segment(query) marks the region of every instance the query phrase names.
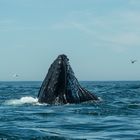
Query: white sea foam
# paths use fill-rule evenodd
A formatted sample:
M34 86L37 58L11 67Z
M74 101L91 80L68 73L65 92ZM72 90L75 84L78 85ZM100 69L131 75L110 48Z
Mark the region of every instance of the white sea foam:
M13 99L5 101L5 104L8 105L16 105L29 104L39 104L38 101L38 99L36 98L34 98L30 96L25 96L27 97L22 97L19 99Z

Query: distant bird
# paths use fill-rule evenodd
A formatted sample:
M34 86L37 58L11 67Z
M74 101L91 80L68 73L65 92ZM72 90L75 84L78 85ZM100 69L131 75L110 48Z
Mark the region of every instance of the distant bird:
M17 74L13 74L14 79L15 78L19 77L19 75Z
M138 61L136 60L131 60L131 63L133 64Z

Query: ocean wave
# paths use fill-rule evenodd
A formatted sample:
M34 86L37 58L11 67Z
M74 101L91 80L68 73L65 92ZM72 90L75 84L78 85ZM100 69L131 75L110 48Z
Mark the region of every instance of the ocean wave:
M38 99L30 96L25 96L27 97L22 97L19 99L11 99L4 102L5 105L17 105L30 104L39 104L38 101Z

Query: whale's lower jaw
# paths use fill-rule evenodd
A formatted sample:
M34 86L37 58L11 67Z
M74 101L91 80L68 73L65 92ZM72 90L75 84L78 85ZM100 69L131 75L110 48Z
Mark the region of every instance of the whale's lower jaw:
M64 91L56 90L55 88L53 89L54 88L49 88L45 86L44 85L44 88L42 84L41 89L39 93L38 98L39 103L55 104L59 105L57 104L69 104L76 103L76 104L78 103L90 101L97 101L99 100L98 97L84 88L83 89L77 80L74 82L71 81L71 84L69 81L67 84L63 90Z
M75 103L79 103L88 101L92 100L94 101L99 99L93 94L88 91L84 88L82 88L75 76L73 71L68 61L70 60L64 55L59 55L57 59L53 62L49 69L46 77L45 78L39 91L38 97L38 101L41 103L54 104L62 104Z
M64 96L58 96L56 97L52 100L38 99L38 102L41 103L52 104L56 105L61 104L59 105L66 104L76 104L84 102L93 101L98 101L98 98L94 99L96 98L91 98L79 99L81 98L77 99L75 99L68 97L70 98L66 98L66 97L65 93Z
M64 93L63 95L61 94L57 96L50 96L43 98L44 97L39 97L38 101L41 103L54 104L58 104L56 105L61 104L73 104L73 103L77 104L82 102L93 101L98 101L98 97L97 97L88 91L85 91L87 90L81 88L83 91L82 92L80 91L74 95L72 95L70 91L70 93Z

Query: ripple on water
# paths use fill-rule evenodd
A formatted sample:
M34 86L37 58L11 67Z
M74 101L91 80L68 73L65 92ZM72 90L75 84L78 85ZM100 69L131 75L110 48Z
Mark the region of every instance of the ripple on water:
M140 137L140 118L139 120L140 112L140 87L139 89L140 82L82 82L83 86L88 88L102 98L102 101L98 103L92 103L72 104L53 106L45 104L39 104L36 97L37 97L38 92L41 82L27 82L6 83L0 82L0 137L11 139L31 139L36 140L53 139L70 140L74 139L80 140L84 139L91 140L126 140L133 139L138 140Z

